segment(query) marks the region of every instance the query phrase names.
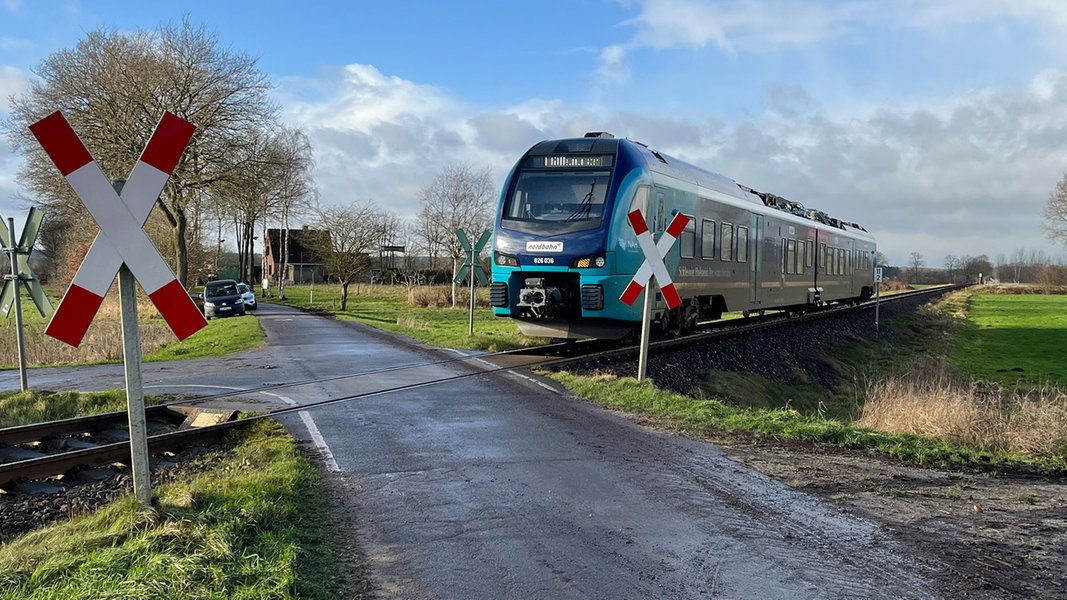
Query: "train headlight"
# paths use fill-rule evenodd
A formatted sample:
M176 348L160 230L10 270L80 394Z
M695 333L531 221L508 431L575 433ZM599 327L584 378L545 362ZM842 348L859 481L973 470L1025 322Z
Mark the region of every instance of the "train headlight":
M590 256L577 259L572 264L573 268L587 268L594 267L599 268L603 267L606 263L604 256Z
M495 259L496 264L500 266L513 267L518 267L519 263L518 258L510 255L497 252Z

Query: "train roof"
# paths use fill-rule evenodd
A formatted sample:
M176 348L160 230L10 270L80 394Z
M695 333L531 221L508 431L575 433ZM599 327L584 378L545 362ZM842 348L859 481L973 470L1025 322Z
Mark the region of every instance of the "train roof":
M765 206L799 217L819 222L846 231L857 231L867 233L866 229L857 223L835 218L820 210L807 208L800 203L774 194L758 191L721 174L702 168L661 153L640 142L624 138L616 138L608 132L589 132L582 138L542 141L528 151L527 155L544 155L567 151L580 151L592 154L618 154L623 147L642 158L647 168L652 171L693 183L699 186L719 192L746 202L761 203Z

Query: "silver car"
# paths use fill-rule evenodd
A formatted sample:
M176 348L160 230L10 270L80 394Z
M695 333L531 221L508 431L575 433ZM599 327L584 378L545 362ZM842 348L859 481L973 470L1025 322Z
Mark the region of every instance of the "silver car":
M237 286L245 305L245 309L249 311L254 311L257 307L257 301L254 292L248 284L244 283L238 283Z

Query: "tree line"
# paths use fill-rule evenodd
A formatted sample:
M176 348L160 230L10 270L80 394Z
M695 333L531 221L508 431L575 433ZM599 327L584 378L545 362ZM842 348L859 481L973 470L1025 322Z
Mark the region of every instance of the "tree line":
M1010 254L998 254L994 262L987 255L969 256L946 255L941 265L928 265L922 253L912 252L905 267L886 266L884 261L877 263L883 267L885 278L903 279L914 284L995 282L1029 284L1045 286L1067 286L1067 265L1040 250L1027 250L1021 247Z

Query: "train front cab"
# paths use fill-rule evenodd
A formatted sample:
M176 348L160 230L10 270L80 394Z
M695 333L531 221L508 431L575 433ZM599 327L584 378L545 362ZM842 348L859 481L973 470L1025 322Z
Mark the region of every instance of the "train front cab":
M525 336L575 339L624 336L632 330L634 323L611 317L618 313L618 297L628 282L617 282L614 245L620 210L623 223L634 185L625 175L633 170L635 160L619 150L619 140L581 138L537 144L520 160L506 182L499 201L494 240L493 277L490 292L494 315L513 318ZM625 196L616 202L621 189Z

